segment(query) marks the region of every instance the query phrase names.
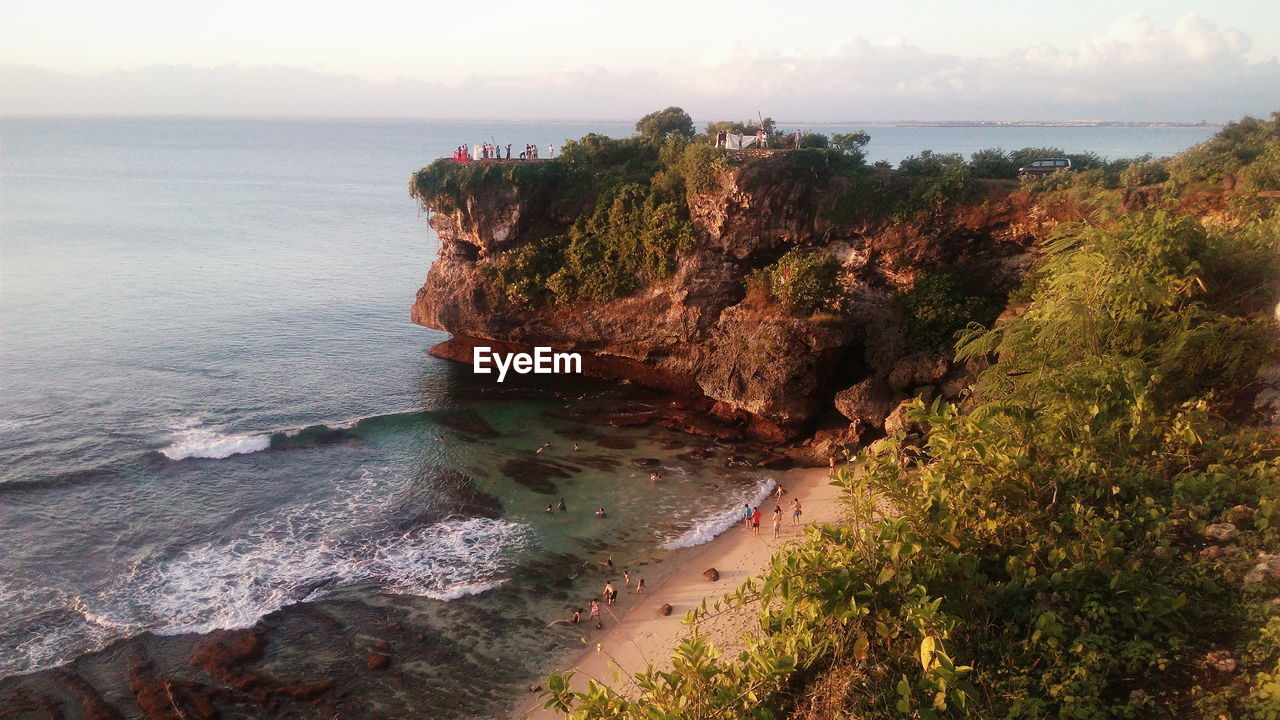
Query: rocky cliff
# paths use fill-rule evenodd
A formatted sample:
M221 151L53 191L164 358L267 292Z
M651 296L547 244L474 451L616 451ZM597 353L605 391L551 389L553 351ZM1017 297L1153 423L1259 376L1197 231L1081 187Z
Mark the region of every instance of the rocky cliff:
M867 170L874 183L821 173L797 154L779 152L721 162L710 180L686 196L695 242L678 253L674 272L628 295L603 302L526 304L513 301L494 284L492 271L507 254L548 233L563 232L584 209L562 194L509 183L483 183L458 190L448 201L422 196L441 246L410 313L415 323L453 333L454 339L432 350L438 355L466 362L473 344L545 345L585 354L585 372L607 378L623 378L697 399L711 414L748 435L771 442L787 441L825 426L846 440L882 425L901 400L920 393L958 397L965 385L966 369L951 366L941 349L911 344L900 298L924 269L944 268L976 287L997 313L1028 268L1037 239L1071 210L1039 207L1013 183L991 183L974 188L963 202L939 204L897 219L862 202L862 192L908 192L892 171ZM835 311L794 313L747 293L745 278L795 247L812 247L833 256L839 263L840 303Z

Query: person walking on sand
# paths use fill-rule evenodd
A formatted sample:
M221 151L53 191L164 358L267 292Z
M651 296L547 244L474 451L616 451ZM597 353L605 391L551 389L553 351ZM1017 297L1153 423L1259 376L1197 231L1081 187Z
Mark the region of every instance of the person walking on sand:
M630 588L631 584L631 578L630 574L628 570L624 569L623 572L624 579L624 583L626 587Z
M780 505L776 505L773 513L772 524L772 536L774 540L777 540L779 536L782 523L782 509Z
M802 512L801 504L798 498L794 498L791 503L793 525L799 525Z
M744 529L750 529L751 519L752 514L750 507L746 504L744 504L743 507Z
M758 536L761 519L761 514L758 506L753 509L751 517L751 524L752 534Z
M640 594L645 592L646 589L645 584L645 580L642 578L640 578L637 583L636 589L636 593Z
M613 605L616 592L611 582L606 582L602 595L607 605Z
M589 615L590 619L595 620L597 629L601 629L603 627L601 621L601 609L600 602L594 598L590 600L589 607Z
M785 488L780 484L778 484L775 489L773 494L775 498L779 499L787 492Z

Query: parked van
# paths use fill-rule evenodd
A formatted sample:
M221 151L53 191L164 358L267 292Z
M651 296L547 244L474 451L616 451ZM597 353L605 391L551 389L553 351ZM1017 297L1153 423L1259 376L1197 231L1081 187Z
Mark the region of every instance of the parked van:
M1033 161L1019 168L1017 173L1021 176L1025 176L1046 175L1061 171L1068 171L1072 169L1071 161L1067 158L1041 158Z

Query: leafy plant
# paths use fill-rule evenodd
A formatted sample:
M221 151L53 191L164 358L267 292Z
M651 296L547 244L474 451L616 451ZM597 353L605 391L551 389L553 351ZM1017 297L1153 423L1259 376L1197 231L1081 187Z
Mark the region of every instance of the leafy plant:
M833 256L819 250L797 247L789 251L773 264L754 273L748 280L748 292L764 289L786 309L791 312L808 315L822 308L839 309L843 299L843 291L838 281L840 264Z

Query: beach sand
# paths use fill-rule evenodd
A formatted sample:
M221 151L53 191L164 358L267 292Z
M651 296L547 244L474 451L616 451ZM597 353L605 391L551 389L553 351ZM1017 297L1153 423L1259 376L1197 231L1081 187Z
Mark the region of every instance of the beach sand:
M589 680L596 679L628 697L637 691L630 676L651 664L658 669L670 669L672 650L692 632L682 621L686 613L706 602L708 606L738 588L748 577L765 572L773 554L786 543L803 537L806 524L834 522L841 511L838 488L831 485L828 469L795 469L780 474L777 481L788 491L780 501L771 499L761 506L762 520L758 537L739 524L705 544L679 551L663 564L664 575L645 575L647 591L641 595L624 585L620 572L611 577L619 594L616 605L602 608L605 629L597 631L584 615L581 626L585 648L582 654L563 669L576 671L571 687L584 691ZM699 631L728 655L745 648L744 634L758 628L759 607L753 605L700 622ZM514 717L535 720L562 718L561 714L541 709L543 699L533 698ZM772 512L775 505L783 506L783 527L778 541L772 540ZM792 525L789 503L798 496L803 509L801 526ZM717 582L708 581L702 573L713 567L721 574ZM666 602L674 608L669 616L659 615L658 608ZM607 578L601 575L601 587Z

